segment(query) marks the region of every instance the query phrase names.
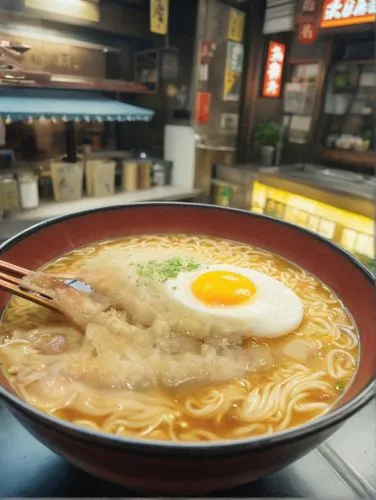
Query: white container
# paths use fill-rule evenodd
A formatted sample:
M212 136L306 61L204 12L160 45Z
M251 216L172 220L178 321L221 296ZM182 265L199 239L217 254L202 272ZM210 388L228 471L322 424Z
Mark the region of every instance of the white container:
M87 159L85 163L86 189L87 196L98 197L104 197L113 195L115 192L115 175L116 165L115 161L104 159Z
M334 94L332 98L333 104L333 114L338 115L345 115L348 111L348 107L350 102L351 96L348 94Z
M138 172L139 166L136 161L127 161L123 163L122 182L122 187L123 191L131 192L138 189Z
M83 172L84 170L82 162L72 163L67 163L60 161L51 162L51 172L54 196L55 200L59 202L74 201L78 200L82 197L83 185Z
M21 174L18 179L19 185L20 198L21 208L26 210L31 209L37 208L39 205L39 197L37 177L31 173L29 174Z

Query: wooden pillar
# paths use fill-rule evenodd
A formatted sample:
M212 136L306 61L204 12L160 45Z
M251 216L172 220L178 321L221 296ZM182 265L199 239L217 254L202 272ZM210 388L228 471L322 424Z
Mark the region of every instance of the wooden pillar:
M237 162L246 162L250 161L251 151L251 125L253 121L253 104L257 99L259 91L261 79L261 74L263 66L263 30L264 18L266 7L266 0L250 0L245 30L245 63L243 84L241 101L238 139L237 152L238 150Z

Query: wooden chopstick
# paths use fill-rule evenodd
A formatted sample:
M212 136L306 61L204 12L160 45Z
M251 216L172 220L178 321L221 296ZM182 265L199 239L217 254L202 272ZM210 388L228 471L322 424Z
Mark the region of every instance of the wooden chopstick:
M12 294L13 294L30 301L48 308L55 311L59 311L58 307L54 304L52 300L47 297L41 295L26 284L22 283L21 282L20 278L1 272L0 273L0 287ZM29 275L31 271L4 261L0 260L0 269L12 272L18 274L22 277Z
M25 276L29 274L30 274L31 271L27 269L10 263L2 260L0 260L0 269L3 270L7 271L12 272L21 276Z
M14 284L19 285L19 278L17 278L13 276L8 275L1 272L0 273L0 279L7 281Z
M29 293L23 290L16 285L0 279L0 288L1 288L10 293L24 299L45 307L51 310L59 312L59 309L54 305L52 301L43 298L37 295Z
M32 271L28 269L18 266L2 260L0 260L0 270L4 270L20 276L23 277L29 275ZM53 273L49 273L49 276L59 279L67 281L76 281L77 278L74 277L70 275L58 274Z

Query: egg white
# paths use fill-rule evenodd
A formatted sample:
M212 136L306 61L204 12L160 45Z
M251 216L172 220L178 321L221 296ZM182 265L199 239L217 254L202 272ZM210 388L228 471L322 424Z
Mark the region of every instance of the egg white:
M207 315L211 318L225 318L229 320L233 319L239 326L239 332L248 337L257 336L255 337L273 338L285 335L298 328L303 319L304 311L302 302L296 294L281 282L263 273L249 269L223 264L216 265L205 265L197 271L181 273L174 279L170 279L164 283L164 289L169 296L191 310ZM209 306L198 300L193 294L191 288L192 283L201 275L211 271L221 271L221 270L240 274L250 280L256 287L255 295L249 302L234 306Z

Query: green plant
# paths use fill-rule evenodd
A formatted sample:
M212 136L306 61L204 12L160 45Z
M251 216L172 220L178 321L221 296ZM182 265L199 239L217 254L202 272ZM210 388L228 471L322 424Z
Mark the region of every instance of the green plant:
M268 123L260 124L256 125L254 132L254 144L260 147L263 146L272 146L276 147L279 141L280 137L280 129L281 131L280 125L275 122L266 122Z
M363 141L372 141L372 135L373 137L372 130L368 129L364 131L362 137Z

